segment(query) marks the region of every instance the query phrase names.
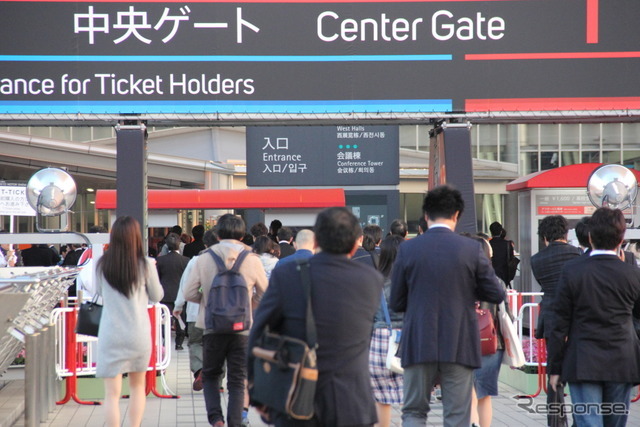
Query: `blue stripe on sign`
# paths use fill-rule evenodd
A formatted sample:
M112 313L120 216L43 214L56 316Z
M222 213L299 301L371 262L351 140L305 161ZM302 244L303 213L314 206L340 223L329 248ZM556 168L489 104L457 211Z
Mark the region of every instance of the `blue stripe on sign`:
M0 114L67 114L71 113L90 114L155 114L242 113L249 114L253 113L270 114L286 113L293 114L313 113L317 114L340 113L348 113L352 112L361 113L394 112L398 113L413 112L446 112L452 110L452 99L415 99L410 100L363 100L341 101L276 101L272 100L266 101L0 101Z
M388 61L452 61L452 55L443 54L441 55L298 55L259 55L253 56L241 55L237 56L231 55L210 56L204 55L187 55L183 56L163 55L130 56L116 55L112 56L104 55L0 55L0 61L53 62L356 62L369 61L373 62Z

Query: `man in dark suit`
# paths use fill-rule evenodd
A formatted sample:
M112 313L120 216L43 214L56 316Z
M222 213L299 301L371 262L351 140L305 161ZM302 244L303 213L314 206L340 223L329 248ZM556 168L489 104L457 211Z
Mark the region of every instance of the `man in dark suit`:
M164 296L161 303L167 305L171 313L173 313L176 300L182 275L190 259L179 253L180 243L180 236L174 233L169 233L165 241L169 252L165 255L159 256L156 260L156 265L160 281L164 290ZM175 324L176 337L175 340L175 346L176 350L183 350L182 346L185 336L185 332L176 319L171 317ZM187 318L183 312L183 322Z
M540 318L536 333L539 338L546 337L545 331L552 321L552 315L551 310L544 310L552 305L561 271L565 263L581 255L580 249L567 243L568 223L564 216L557 215L544 217L538 228L538 234L543 240L546 246L536 254L531 257L531 269L544 294L540 303Z
M292 244L294 236L292 230L288 227L283 227L278 230L277 236L279 241L280 250L280 254L279 258L282 259L293 254L295 252L295 248Z
M55 253L45 244L33 244L31 247L22 251L22 258L24 266L52 266L57 264L58 260L55 256Z
M83 253L85 249L81 244L67 244L68 252L63 261L61 265L64 266L77 266L79 260Z
M584 251L583 256L589 256L592 249L591 244L589 240L589 227L590 217L583 217L576 225L575 230L576 236L581 247ZM624 250L623 251L621 246L620 252L624 255L620 257L624 262L637 267L636 258L634 253L630 251Z
M509 262L514 256L513 242L505 239L507 233L499 222L493 222L489 228L491 235L491 239L489 242L491 246L493 254L491 259L494 270L497 276L502 279L507 287L511 287L509 277Z
M598 208L589 221L589 237L593 248L589 255L567 262L562 270L555 298L551 307L554 313L554 321L547 335L548 367L551 388L560 392L559 382L569 383L572 403L584 405L588 411L573 411L573 418L577 425L626 426L632 384L640 383L640 343L634 330L633 316L640 317L640 269L621 261L618 253L626 228L625 218L619 209Z
M404 324L400 350L404 372L404 401L402 417L404 427L426 426L431 389L439 376L441 383L445 426L470 426L473 369L481 366L480 338L475 308L476 300L500 303L505 297L505 293L480 242L457 234L453 231L465 206L460 192L448 186L441 186L430 190L424 200L423 208L428 224L428 230L423 234L400 245L391 276L392 283L390 306L395 312L404 312Z
M203 237L205 232L204 226L200 225L196 225L191 230L194 241L184 246L182 254L188 258L191 258L197 255L206 248L206 247L203 241Z
M320 426L324 427L345 426L372 426L377 420L375 404L372 395L368 365L370 339L374 316L380 303L383 280L382 275L372 268L360 263L351 262L350 258L357 248L357 240L361 231L357 218L346 208L328 208L318 215L314 230L317 244L323 251L309 259L311 282L311 302L318 335L317 362L319 373L315 401L316 409L314 419L307 421L294 420L281 413L268 411L272 421L277 426ZM268 287L255 314L253 327L250 334L249 345L250 350L267 327L275 332L300 339L306 339L304 297L300 274L295 263L287 263L273 270ZM253 357L249 356L249 387L251 391Z
M531 257L531 269L544 294L540 303L540 311L536 331L536 338L548 338L548 334L551 330L553 321L553 313L551 309L562 269L567 262L579 257L582 253L580 249L567 243L568 223L565 217L558 215L544 217L538 228L538 234L543 240L546 246L536 254ZM555 391L548 386L547 391L547 403L557 402ZM553 416L548 414L548 422L551 423Z

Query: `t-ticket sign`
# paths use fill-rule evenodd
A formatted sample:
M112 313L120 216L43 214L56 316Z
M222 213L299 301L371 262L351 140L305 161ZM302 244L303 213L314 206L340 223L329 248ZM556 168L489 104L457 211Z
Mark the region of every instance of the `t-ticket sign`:
M0 1L0 114L214 114L286 114L452 112L640 109L640 48L640 8L637 0L501 0L315 1L311 0L185 1L20 1Z
M337 125L339 126L312 126L298 127L286 126L264 127L247 127L247 185L252 186L340 186L363 185L397 185L399 181L399 128L394 126Z

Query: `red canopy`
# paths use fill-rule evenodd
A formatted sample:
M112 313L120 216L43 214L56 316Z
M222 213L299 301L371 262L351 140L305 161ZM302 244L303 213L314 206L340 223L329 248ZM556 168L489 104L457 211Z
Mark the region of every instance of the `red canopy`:
M507 184L506 189L509 191L516 191L537 188L586 188L588 180L594 170L603 165L603 163L581 163L533 173L519 178ZM640 182L640 172L634 169L630 169L635 175L637 180Z
M195 189L173 190L148 190L148 209L245 209L292 208L321 208L339 206L345 206L345 195L343 189L257 189L235 190L201 190ZM96 209L115 209L117 198L116 190L98 190L96 194Z

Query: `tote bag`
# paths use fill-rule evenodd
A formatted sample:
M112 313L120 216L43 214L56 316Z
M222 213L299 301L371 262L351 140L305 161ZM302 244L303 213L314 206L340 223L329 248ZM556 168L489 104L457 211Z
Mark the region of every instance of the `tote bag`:
M504 342L504 354L502 363L514 368L522 367L526 362L520 338L516 326L512 320L503 301L499 306L498 311L498 317L500 328Z

